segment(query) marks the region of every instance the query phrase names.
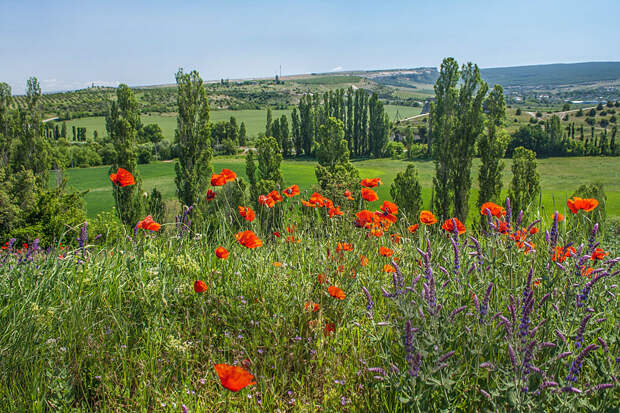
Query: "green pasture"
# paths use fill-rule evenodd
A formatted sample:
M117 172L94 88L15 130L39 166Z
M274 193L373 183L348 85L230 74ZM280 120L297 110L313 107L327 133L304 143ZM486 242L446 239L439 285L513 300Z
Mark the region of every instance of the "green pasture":
M258 110L214 110L210 111L210 119L212 122L223 121L228 121L232 115L236 118L238 125L245 121L248 136L255 136L264 131L266 120L267 109L262 109ZM100 138L106 135L105 122L105 117L86 117L67 121L67 132L69 139L72 135L72 126L81 127L86 127L86 131L87 137L91 138L96 129ZM164 135L168 140L173 141L176 127L176 113L169 114L144 114L140 116L144 125L148 124L155 123L161 127ZM421 108L397 105L386 105L385 108L390 119L395 119L397 112L401 119L407 117L415 115L420 113ZM272 110L273 119L279 118L284 114L290 117L291 110Z
M608 197L607 204L608 215L620 215L620 159L608 157L598 158L555 158L538 160L538 170L541 176L542 196L542 207L551 214L553 208L565 209L566 201L577 187L583 183L602 182ZM85 199L88 217L92 218L101 211L111 210L113 201L107 166L83 169L70 169L65 172L71 188L82 191L88 190ZM406 167L407 161L385 159L354 161L362 177L381 177L384 184L377 189L381 199L390 199L389 188L397 173ZM165 199L175 199L174 166L174 162L157 162L139 167L145 192L155 187L162 192ZM317 183L314 172L315 162L303 160L284 160L281 167L286 185L297 184L304 190L309 191ZM423 191L424 206L428 207L430 202L434 164L430 161L415 161ZM241 157L216 157L212 163L216 173L223 168L232 169L245 179L245 159ZM472 173L474 187L470 201L472 206L470 217L477 213L473 206L477 199L477 175L480 161L475 158ZM504 179L504 191L507 191L511 177L510 168L511 160L506 160Z

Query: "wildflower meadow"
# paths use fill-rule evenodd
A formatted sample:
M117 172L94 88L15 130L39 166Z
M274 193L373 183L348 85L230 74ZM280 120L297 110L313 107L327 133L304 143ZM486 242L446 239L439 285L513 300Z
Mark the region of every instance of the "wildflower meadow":
M318 192L304 193L296 185L257 195L256 204L238 205L232 195L240 183L234 170L212 175L204 202L209 215L200 226L192 225L192 206L171 222L158 222L151 216L143 217L132 229L114 228L120 236L96 232L90 222L79 225L78 239L61 239L56 245L22 244L8 239L0 253L0 411L159 411L182 412L235 411L618 411L620 357L617 249L605 245L605 230L591 218L599 205L596 199L571 198L564 209L551 215L513 210L509 198L503 204L483 203L478 220L464 224L455 217L442 221L433 210L409 216L394 203L379 198L374 190L382 181L365 176L356 188L343 188L339 204ZM119 194L136 184L131 172L121 169L109 176Z

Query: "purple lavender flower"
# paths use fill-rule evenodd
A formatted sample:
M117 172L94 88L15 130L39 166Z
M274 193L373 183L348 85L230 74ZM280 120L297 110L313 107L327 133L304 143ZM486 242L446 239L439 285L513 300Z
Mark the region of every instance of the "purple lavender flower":
M592 313L590 313L583 318L578 329L575 337L574 340L576 347L576 348L580 348L582 343L583 343L583 337L588 321L593 317Z
M598 231L599 225L597 222L593 227L593 229L589 239L588 248L589 254L590 254L594 251L595 245L596 236Z
M421 362L421 356L419 352L414 354L413 339L413 331L411 321L407 320L405 327L405 349L407 354L406 359L409 366L409 373L411 377L416 377L419 371L420 366Z
M493 286L493 282L490 282L488 287L486 293L479 311L480 313L480 321L482 322L484 317L488 314L488 311L490 296Z
M450 351L446 353L439 358L438 363L441 363L445 361L451 357L455 354L455 351Z
M368 290L365 286L362 286L362 289L367 299L367 310L368 314L371 319L373 318L373 313L374 303L372 299L372 297Z
M483 266L483 256L480 245L477 239L472 236L469 236L469 238L472 242L473 243L473 247L476 249L477 263L479 270L481 270Z
M511 210L510 199L508 196L506 199L506 222L508 226L509 227L510 227L511 217Z
M584 307L588 299L592 286L601 279L609 274L606 272L598 272L596 276L586 283L581 292L577 297L577 307Z
M576 382L578 378L579 372L585 358L591 351L595 350L599 347L594 344L590 344L582 351L572 363L567 377L566 379L567 381Z
M452 245L454 253L454 274L457 275L460 268L459 247L458 242L458 238L454 239L456 238L450 237L450 241ZM458 231L457 229L457 233L458 235Z

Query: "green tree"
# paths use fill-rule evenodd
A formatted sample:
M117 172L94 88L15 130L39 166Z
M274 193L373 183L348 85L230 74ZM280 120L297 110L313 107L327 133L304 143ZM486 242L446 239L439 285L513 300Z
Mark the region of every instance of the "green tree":
M165 204L164 204L161 192L154 187L148 198L147 213L152 216L155 221L160 223L164 220L165 216Z
M288 157L291 155L291 143L289 127L288 120L286 115L282 115L279 122L279 133L280 135L279 140L282 148L283 156Z
M540 193L540 178L536 168L536 153L522 147L516 147L513 156L512 170L513 176L510 188L509 195L513 211L526 210L529 205L537 198Z
M122 84L116 89L117 100L111 103L110 109L106 118L106 130L116 149L116 158L110 167L110 173L115 173L119 167L131 172L134 177L136 184L131 186L119 187L113 184L114 197L117 214L122 223L126 225L135 225L142 217L143 207L141 181L137 167L137 131L140 121L137 101L131 89L126 84Z
M283 180L280 169L280 165L282 160L282 154L278 143L275 138L266 136L260 139L257 146L257 152L258 168L257 181L272 181L274 188L276 185L283 186Z
M265 136L269 137L273 136L272 123L272 113L271 108L267 108L267 114L265 132Z
M245 122L241 122L239 129L239 145L241 146L245 146L247 142L247 135Z
M329 117L326 122L321 127L316 152L318 164L315 170L315 175L324 195L333 200L337 205L342 203L345 199L344 192L347 189L355 191L359 185L360 180L359 173L349 161L349 156L348 143L345 137L343 122L334 117Z
M390 193L394 201L410 220L418 217L419 212L422 208L421 186L419 182L417 169L414 164L410 163L405 170L398 173L390 188Z
M369 129L368 138L370 149L370 151L374 157L381 157L388 142L389 126L389 120L384 110L382 102L378 99L378 94L373 93L369 101Z
M211 162L212 156L209 123L209 105L203 81L196 70L186 74L180 68L176 75L177 89L177 103L178 107L177 126L175 133L175 141L178 147L178 160L175 166L177 195L182 203L187 206L196 204L202 194L206 192L212 170Z
M256 164L254 158L253 151L249 150L246 156L246 175L248 176L248 180L251 186L251 187L255 187L257 182L256 177L257 179Z
M483 102L488 90L488 85L481 79L478 67L470 62L459 71L456 60L447 57L442 63L440 76L435 85L436 103L431 105L432 139L436 170L436 175L434 179L435 201L436 209L442 218L449 218L451 209L460 221L465 221L468 213L468 203L471 184L471 168L475 145L483 129ZM460 88L456 89L459 78L461 82Z
M299 156L303 151L303 138L301 134L301 129L300 120L297 108L293 108L291 115L291 126L292 144L294 148L296 156Z
M300 135L304 154L308 156L311 154L313 143L314 145L315 123L314 119L315 117L313 107L312 98L310 95L306 95L301 98L299 103L300 129Z
M495 85L486 100L487 117L486 122L486 133L481 135L478 147L481 160L481 165L479 171L479 185L478 208L484 203L489 201L498 202L501 194L502 186L502 173L504 166L502 159L505 153L506 147L508 142L508 138L503 127L503 122L505 118L505 105L503 89L500 85Z

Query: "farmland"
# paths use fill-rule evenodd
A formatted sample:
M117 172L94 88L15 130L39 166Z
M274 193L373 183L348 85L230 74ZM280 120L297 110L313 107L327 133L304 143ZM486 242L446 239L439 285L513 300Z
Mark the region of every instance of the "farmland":
M608 197L607 204L608 215L620 216L620 162L615 158L596 157L598 158L555 158L538 160L538 170L541 176L542 204L547 212L557 208L565 209L565 202L581 183L602 182ZM110 182L107 178L108 166L82 169L69 169L65 173L69 180L69 186L81 191L88 190L85 199L88 216L92 218L100 212L112 209L113 201ZM406 167L407 162L399 160L378 159L353 162L362 177L381 177L384 184L378 188L379 196L390 200L389 188L397 173ZM175 199L174 162L157 162L139 167L144 184L144 189L149 191L155 186L162 192L165 199ZM317 182L314 173L315 161L284 160L282 164L282 174L287 185L298 184L303 190L310 191ZM432 161L416 161L423 192L423 202L427 207L430 200L434 167ZM216 172L224 168L232 169L241 176L245 177L245 166L243 157L217 157L212 164ZM507 160L503 180L505 193L512 177L510 170L511 160ZM478 213L473 206L476 200L477 187L475 183L470 201L470 218ZM473 165L474 183L479 164L476 158Z

